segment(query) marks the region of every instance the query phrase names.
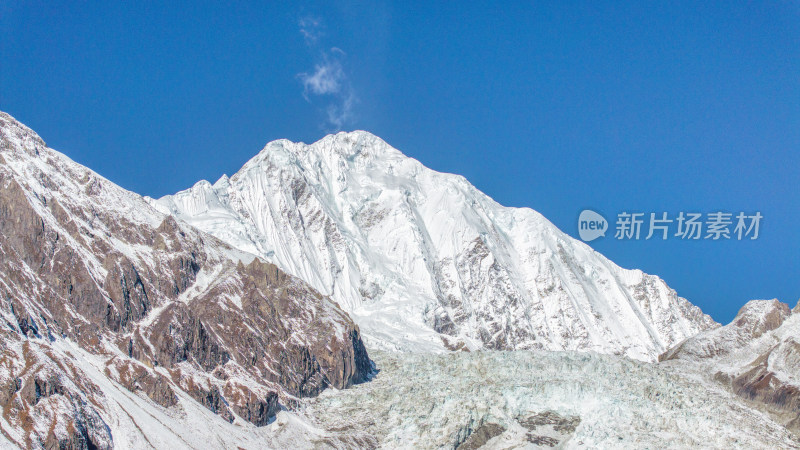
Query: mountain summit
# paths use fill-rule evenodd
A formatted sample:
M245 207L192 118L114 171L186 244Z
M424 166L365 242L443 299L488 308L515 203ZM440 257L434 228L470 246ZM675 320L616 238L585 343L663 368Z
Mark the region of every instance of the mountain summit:
M464 177L432 171L366 131L332 134L310 145L282 140L271 142L236 174L212 184L205 181L177 194L150 201L152 205L244 251L256 254L307 282L347 310L360 327L368 345L383 349L432 351L448 349L530 349L594 351L650 361L680 341L718 325L655 276L620 268L586 245L565 234L533 209L503 207L470 184Z

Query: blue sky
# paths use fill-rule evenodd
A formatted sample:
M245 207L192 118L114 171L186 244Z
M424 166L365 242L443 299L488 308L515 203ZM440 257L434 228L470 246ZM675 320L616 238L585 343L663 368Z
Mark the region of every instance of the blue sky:
M800 294L800 196L796 179L800 165L800 2L732 2L504 2L499 10L495 2L363 2L302 2L291 5L238 2L229 5L170 2L164 5L15 1L0 3L0 107L37 131L47 143L126 188L155 198L235 171L269 141L280 138L311 142L336 129L366 129L435 170L458 173L504 205L534 207L570 235L577 236L577 216L588 207L614 221L618 212L762 212L760 238L754 241L619 241L607 236L590 244L620 265L661 275L676 290L719 321L728 322L747 299L776 297L794 306Z

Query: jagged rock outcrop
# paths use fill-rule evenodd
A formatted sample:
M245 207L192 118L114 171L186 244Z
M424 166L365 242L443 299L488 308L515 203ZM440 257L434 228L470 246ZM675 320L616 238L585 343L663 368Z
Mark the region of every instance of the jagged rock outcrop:
M113 401L104 397L104 389L89 379L75 359L86 357L96 367L87 372L105 374L97 383L113 382L163 408L183 408L182 398L192 398L226 420L266 425L282 404L292 406L300 397L316 395L327 387L345 388L366 378L371 368L358 328L338 306L299 279L250 254L238 250L154 209L139 196L123 189L47 147L36 134L6 114L0 113L0 344L3 353L0 376L0 402L7 413L0 426L6 439L24 447L109 448L114 440ZM90 356L58 351L59 346L74 345Z
M728 386L738 395L762 407L774 415L791 430L800 435L800 307L800 302L791 311L787 304L774 300L754 300L747 303L730 324L692 337L660 357L662 361L676 360L680 362L689 361L700 365L717 380Z

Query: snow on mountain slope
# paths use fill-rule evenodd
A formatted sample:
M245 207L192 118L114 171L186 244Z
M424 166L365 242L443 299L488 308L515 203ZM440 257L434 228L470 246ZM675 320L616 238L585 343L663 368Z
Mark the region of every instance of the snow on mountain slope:
M385 349L434 350L461 348L579 350L618 354L653 362L664 350L701 331L718 326L713 320L668 287L661 279L635 270L623 270L586 245L569 237L532 209L503 207L468 183L462 176L434 172L365 131L331 135L311 145L283 140L271 142L232 177L224 176L213 185L205 181L177 194L150 201L154 205L240 249L264 257L334 299L355 318L369 345Z

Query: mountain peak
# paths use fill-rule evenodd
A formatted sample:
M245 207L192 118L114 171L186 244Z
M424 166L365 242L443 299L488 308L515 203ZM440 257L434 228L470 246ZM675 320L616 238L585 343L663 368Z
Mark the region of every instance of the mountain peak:
M329 138L362 139L381 139L377 135L365 130L354 130L350 131L340 131L336 133L332 133L327 135L319 140L324 140Z
M782 302L777 299L757 299L748 301L738 312L734 322L758 320L762 320L773 315L787 316L791 313L788 304Z
M402 165L413 172L422 165L415 160L406 156L392 147L379 137L366 131L358 130L354 131L330 134L310 144L283 139L271 141L230 178L238 179L251 171L262 172L277 167L289 168L291 170L319 170L348 172L373 167L379 172L392 171L397 165Z
M287 272L305 280L353 314L370 343L378 348L439 351L450 348L581 350L624 354L636 359L653 360L664 350L698 331L716 326L713 320L668 287L657 277L619 268L586 245L569 237L531 209L503 208L460 176L432 171L365 130L332 134L310 144L282 140L272 141L222 186L183 192L158 200L178 217L244 251L262 256Z
M361 130L355 130L347 132L343 131L337 133L329 134L318 140L310 144L302 142L296 142L286 139L277 139L266 144L259 154L268 153L278 148L301 154L309 150L324 151L335 151L345 155L350 155L358 152L366 148L371 148L377 150L384 150L391 147L381 138L367 131Z

